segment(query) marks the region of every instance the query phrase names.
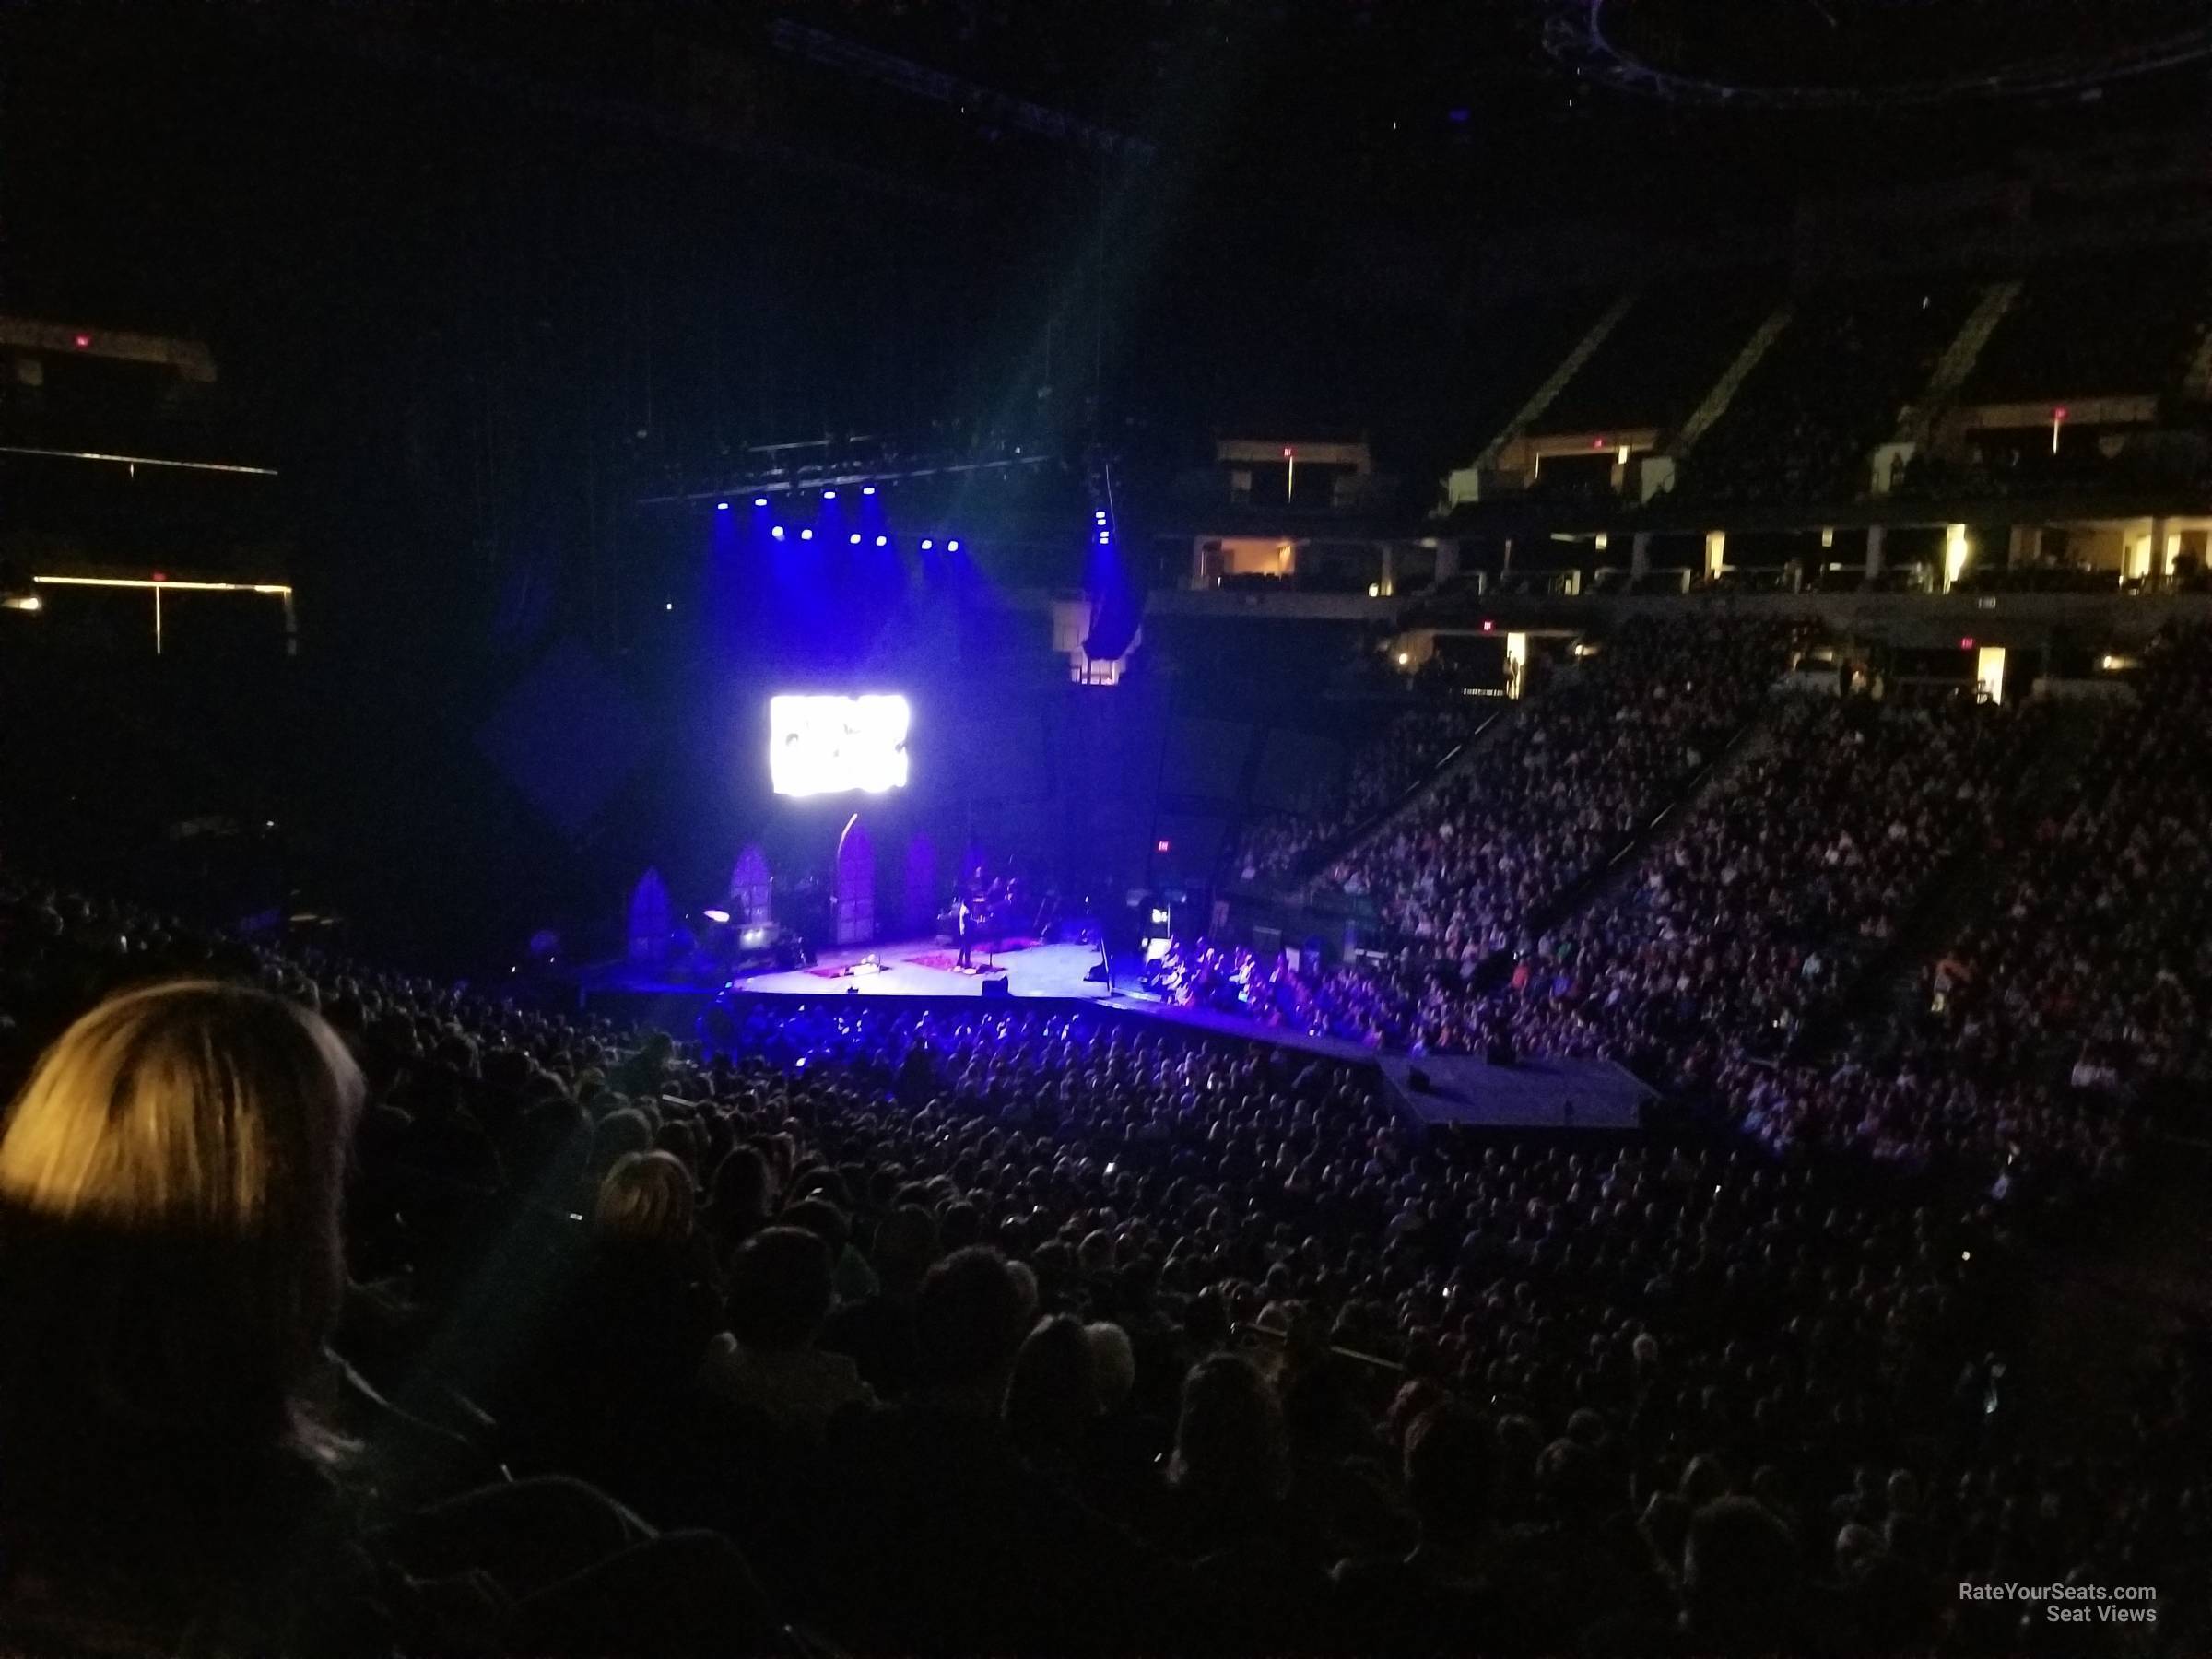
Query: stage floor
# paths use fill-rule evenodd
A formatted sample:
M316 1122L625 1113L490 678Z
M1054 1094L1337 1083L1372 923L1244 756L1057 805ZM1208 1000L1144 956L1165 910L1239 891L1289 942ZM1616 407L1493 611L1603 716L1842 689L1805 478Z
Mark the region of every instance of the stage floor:
M878 944L822 952L814 968L749 974L733 982L732 989L751 994L816 995L852 989L865 995L982 996L987 979L1004 977L1011 996L1107 1000L1107 986L1084 977L1100 960L1098 947L1077 944L1041 944L992 957L977 949L972 958L979 969L989 961L1004 974L962 973L951 966L957 949L928 938L896 944ZM872 958L876 971L865 966Z
M1230 1039L1259 1041L1347 1063L1375 1064L1401 1107L1424 1122L1479 1128L1626 1132L1638 1127L1641 1104L1654 1093L1642 1080L1610 1062L1535 1057L1501 1068L1470 1056L1383 1054L1341 1039L1299 1033L1214 1010L1174 1006L1125 988L1112 995L1104 984L1086 977L1100 960L1097 947L1075 944L1039 945L975 960L1004 970L1003 975L968 974L952 969L953 950L932 939L825 952L813 969L752 974L733 982L732 991L759 995L981 996L988 978L1004 977L1010 998L1079 999L1172 1025ZM1117 965L1117 974L1134 982L1134 965Z

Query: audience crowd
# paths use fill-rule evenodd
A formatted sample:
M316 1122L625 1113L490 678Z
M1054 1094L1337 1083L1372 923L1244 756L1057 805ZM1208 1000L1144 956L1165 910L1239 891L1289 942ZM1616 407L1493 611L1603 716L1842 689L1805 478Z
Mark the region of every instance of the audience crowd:
M1150 972L1153 986L1174 1000L1233 1009L1300 1030L1377 1046L1465 1049L1479 1043L1466 998L1453 994L1600 871L1753 718L1763 693L1788 666L1794 625L1697 618L1634 623L1539 697L1523 701L1471 763L1336 860L1316 881L1318 889L1371 901L1399 947L1351 964L1327 965L1317 949L1263 962L1247 950L1201 941L1173 948Z
M1602 866L1750 720L1764 692L1788 665L1793 626L1720 619L1632 623L1573 675L1518 711L1512 725L1486 744L1480 761L1329 868L1325 886L1374 900L1389 927L1439 960L1468 966L1498 948Z
M1568 1148L1412 1133L1352 1067L1098 1016L822 1003L721 1007L698 1045L196 934L173 923L13 882L0 889L2 1063L23 1085L0 1132L0 1632L29 1652L1001 1652L1805 1653L2071 1652L2020 1606L1961 1599L1958 1583L2089 1580L2157 1585L2162 1639L2204 1630L2187 1594L2207 1549L2198 1351L2180 1346L2147 1373L2130 1450L2044 1457L2019 1437L1980 1288L2009 1253L2003 1217L1841 1162L1692 1142Z
M1549 1052L1599 1052L1652 1061L1671 1077L1696 1076L1695 1056L1733 1041L1779 1053L1870 953L1889 940L1952 853L1982 844L1996 829L1996 810L2038 724L2036 712L1965 703L1914 709L1802 692L1782 706L1724 785L1647 851L1618 894L1546 934L1523 957L1511 987L1516 1029L1524 1045Z
M1108 1013L776 998L718 1004L690 1041L233 938L0 873L0 1647L75 1654L1115 1652L1704 1654L2186 1651L2212 1638L2202 1594L2212 1525L2201 1330L2141 1371L2131 1415L2085 1453L2052 1454L2024 1421L2007 1315L2025 1279L2024 1227L2124 1173L2136 1100L2202 1078L2212 634L2162 640L2061 798L2016 799L2042 711L1791 696L1770 712L1726 777L1575 914L1557 907L1743 727L1787 661L1788 631L1712 619L1628 633L1500 732L1470 777L1388 832L1400 855L1347 859L1406 930L1394 956L1336 968L1194 947L1175 969L1292 1029L1439 1047L1617 1056L1725 1111L1735 1128L1549 1144L1413 1125L1365 1067ZM1996 897L1931 971L1925 1018L1900 1051L1818 1065L1799 1051L1950 866L1993 858ZM1960 1593L1984 1583L2149 1585L2158 1597L2148 1642L2044 1620L2038 1604Z
M2212 981L2205 894L2212 890L2205 715L2212 696L2212 638L2201 630L2167 640L2151 655L2139 699L2105 714L2088 762L2057 802L2012 798L2048 722L2040 709L1797 696L1779 706L1731 776L1585 906L1547 918L1543 888L1479 933L1446 933L1442 951L1417 929L1395 948L1330 963L1317 947L1268 957L1205 941L1175 947L1153 971L1161 993L1305 1033L1423 1053L1551 1053L1615 1059L1688 1100L1724 1115L1783 1153L1808 1143L1915 1172L1940 1171L2031 1207L2066 1205L2113 1186L2125 1173L2147 1089L2205 1080L2195 1020ZM1994 906L1930 970L1927 1028L1878 1057L1863 1033L1841 1065L1811 1058L1841 1036L1843 1000L1893 946L1901 927L1959 860L2018 854ZM1477 874L1508 870L1538 836L1499 815L1442 819L1431 832ZM1401 830L1369 867L1408 873L1415 896L1381 895L1384 915L1421 917L1425 870ZM1514 735L1539 757L1546 746L1533 732Z
M2185 1081L2203 1082L2206 1053L2199 1033L2212 987L2212 631L2199 630L2162 642L2147 659L2136 701L2103 712L2081 768L2060 797L2039 811L2031 834L1990 906L1927 972L1928 1041L1979 1076L2009 1080L2033 1077L2072 1060L2074 1082L2122 1100Z

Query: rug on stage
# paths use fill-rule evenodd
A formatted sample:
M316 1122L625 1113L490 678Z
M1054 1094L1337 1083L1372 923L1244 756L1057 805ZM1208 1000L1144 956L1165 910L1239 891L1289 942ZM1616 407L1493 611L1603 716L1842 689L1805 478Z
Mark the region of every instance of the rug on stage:
M940 971L954 971L958 970L958 956L955 950L934 950L904 959L909 964ZM971 950L971 959L979 965L995 956L1005 956L1032 947L1041 941L1026 938L1010 938L997 944L992 951L978 946Z
M849 976L849 970L842 967L825 967L818 966L806 970L811 976L830 979L845 977Z

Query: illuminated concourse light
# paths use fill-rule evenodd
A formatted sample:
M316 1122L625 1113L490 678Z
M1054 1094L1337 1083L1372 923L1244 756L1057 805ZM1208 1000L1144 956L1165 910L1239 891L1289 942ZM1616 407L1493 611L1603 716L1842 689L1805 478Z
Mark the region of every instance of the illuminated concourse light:
M73 341L75 348L81 350L89 348L92 343L91 337L88 334L80 332L75 335Z
M288 584L253 583L215 581L171 580L165 572L155 571L144 578L100 577L56 575L33 575L32 582L37 584L146 590L159 586L176 591L227 592L248 592L263 594L288 596L294 590Z
M191 461L130 453L76 450L0 443L0 453L160 468L276 477L276 469L240 464Z

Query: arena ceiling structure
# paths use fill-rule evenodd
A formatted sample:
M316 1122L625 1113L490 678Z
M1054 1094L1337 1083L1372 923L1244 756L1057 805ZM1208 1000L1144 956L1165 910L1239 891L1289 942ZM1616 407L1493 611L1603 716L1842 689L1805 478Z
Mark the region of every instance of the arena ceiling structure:
M1542 40L1550 57L1591 83L1678 104L1805 111L1900 111L1971 101L2064 98L2096 99L2116 83L2194 68L2212 61L2212 17L2198 0L1544 0Z

